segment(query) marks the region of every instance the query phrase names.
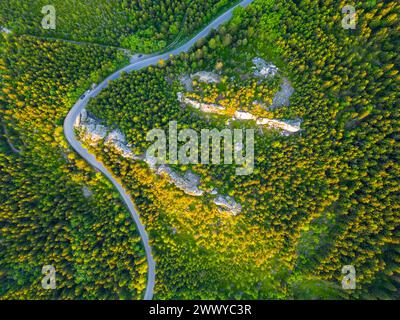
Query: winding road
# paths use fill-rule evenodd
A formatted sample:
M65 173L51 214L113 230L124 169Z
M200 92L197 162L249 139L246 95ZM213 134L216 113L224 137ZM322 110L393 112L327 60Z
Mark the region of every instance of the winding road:
M136 224L144 246L147 258L148 266L148 274L147 285L144 297L145 300L152 300L155 283L155 262L152 254L152 250L149 244L149 238L144 226L141 221L134 204L131 198L123 186L114 178L112 174L102 163L97 160L95 156L82 146L75 135L74 128L75 121L81 112L86 106L90 98L94 98L104 89L108 86L109 82L120 77L122 72L130 72L142 69L152 65L156 65L159 60L168 60L171 55L176 55L183 52L187 52L199 39L207 36L212 29L216 29L223 23L231 19L233 11L236 7L240 6L245 7L250 4L254 0L244 0L227 11L213 21L199 33L186 43L178 48L165 53L140 58L131 61L131 64L117 71L109 76L94 89L89 92L83 99L78 100L69 112L64 122L64 134L67 140L73 149L92 166L104 174L113 184L117 189L130 212Z

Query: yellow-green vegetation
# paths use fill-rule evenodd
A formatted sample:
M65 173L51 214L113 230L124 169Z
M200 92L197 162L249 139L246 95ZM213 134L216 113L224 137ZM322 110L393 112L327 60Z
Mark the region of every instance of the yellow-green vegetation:
M30 37L11 37L1 40L0 79L0 121L6 128L7 138L1 127L0 146L0 279L0 299L142 299L146 287L147 271L146 258L134 222L111 184L92 169L69 148L63 137L62 125L63 119L81 92L94 82L126 63L126 58L115 50L101 48L97 46L81 46L59 42L46 42ZM56 290L44 290L40 283L44 276L41 272L44 265L53 265L56 270ZM20 152L14 152L9 143Z

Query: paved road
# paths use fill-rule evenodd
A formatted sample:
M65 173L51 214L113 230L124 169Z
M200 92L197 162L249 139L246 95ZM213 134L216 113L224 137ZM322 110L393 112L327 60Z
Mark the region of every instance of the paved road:
M155 262L152 254L152 250L149 244L149 239L144 226L141 221L134 204L124 187L113 177L111 172L86 149L82 147L81 143L78 141L74 131L74 124L76 119L82 110L87 104L89 99L97 96L102 90L108 86L109 82L120 77L122 72L130 72L144 68L152 65L156 65L160 59L168 60L171 55L176 55L182 52L186 52L201 38L207 36L212 29L215 29L223 23L231 19L233 10L238 6L245 7L254 0L244 0L223 14L213 21L199 33L186 43L180 47L169 52L139 59L135 61L131 61L131 64L117 71L108 77L93 90L75 104L69 112L64 122L64 133L67 140L73 149L92 166L104 174L113 184L117 189L130 212L136 224L144 246L147 258L148 266L148 275L147 286L144 298L146 300L151 300L153 296L153 292L155 283Z

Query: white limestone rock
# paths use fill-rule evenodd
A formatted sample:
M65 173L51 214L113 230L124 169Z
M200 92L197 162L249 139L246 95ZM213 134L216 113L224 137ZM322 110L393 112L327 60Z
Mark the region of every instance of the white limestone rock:
M210 194L213 195L217 195L218 194L218 190L216 189L212 189L214 190L210 191Z
M200 184L200 176L197 175L192 172L193 171L187 170L184 175L184 179L187 181L189 181L192 185L197 186L201 185Z
M82 189L84 197L87 198L91 197L93 194L89 188L85 186Z
M124 157L136 160L140 159L140 157L134 154L130 147L127 144L125 136L120 130L116 129L116 130L111 131L105 140L105 143L111 146L119 153Z
M143 160L147 163L152 170L156 170L157 158L155 157L149 156L146 152L146 154Z
M0 32L3 33L7 34L11 34L11 30L7 29L8 28L2 27L0 25Z
M137 160L141 159L139 156L135 155L131 149L126 145L119 141L113 141L113 143L111 144L114 149L125 158L128 158L133 160Z
M87 113L86 109L82 109L82 110L75 120L74 125L75 128L79 127L86 122L87 118Z
M263 118L259 118L256 122L257 125L266 125L272 128L279 129L283 130L289 133L295 133L301 130L300 125L301 125L301 121L293 121L295 122L288 120L279 120Z
M112 130L107 137L105 142L107 143L120 142L126 144L126 140L125 135L118 129L114 129L116 130Z
M244 147L244 144L241 142L236 142L234 145L234 150L236 153L242 151Z
M225 108L219 105L215 104L209 104L200 102L186 97L180 92L178 92L177 97L178 101L182 103L190 105L192 107L205 113L223 114L225 110Z

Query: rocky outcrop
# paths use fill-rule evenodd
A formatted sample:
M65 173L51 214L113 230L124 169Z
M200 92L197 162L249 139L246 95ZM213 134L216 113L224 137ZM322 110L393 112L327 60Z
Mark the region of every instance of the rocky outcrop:
M10 34L11 32L12 31L4 27L2 27L0 25L0 31L1 33Z
M220 114L224 114L225 108L219 105L214 104L210 104L199 102L195 100L188 98L183 95L183 93L179 92L178 95L178 101L182 103L191 105L194 108L203 112L208 113Z
M241 212L242 208L240 204L236 202L235 201L232 197L218 195L214 200L214 204L215 204L220 208L218 208L220 212L223 212L228 213L234 216L239 214Z
M300 131L301 120L288 120L284 121L271 119L264 118L260 118L256 120L256 124L259 125L268 126L268 127L282 130L287 133L295 133Z
M74 125L75 128L78 128L86 122L87 117L87 113L86 109L83 109L80 113L75 120Z
M186 74L187 75L182 75L179 79L182 85L184 86L186 91L188 92L192 92L193 90L193 85L192 80L190 76Z
M182 176L177 173L170 168L166 165L160 165L157 169L155 163L155 159L146 158L146 162L155 170L157 174L167 176L174 185L185 193L189 195L198 197L204 195L205 193L203 190L199 189L200 183L200 177L195 174L189 170ZM227 213L232 215L236 215L240 213L242 208L240 204L235 202L233 198L226 196L218 195L218 191L214 189L208 192L211 195L215 195L214 204L218 206L218 210L221 212ZM238 145L237 148L242 148L243 146Z
M189 171L186 172L183 177L176 173L172 169L165 165L161 165L157 170L157 173L161 175L167 175L174 184L178 188L185 192L186 194L194 196L202 196L205 192L201 190L197 187L200 185L200 178L196 175Z
M290 104L290 98L294 92L294 89L289 81L285 76L282 81L280 91L278 91L275 95L273 99L273 102L269 109L272 110L278 107L287 106L291 105Z
M80 124L80 128L82 129L83 139L91 145L93 146L99 144L97 143L105 139L107 135L107 129L108 128L103 125L99 124L95 120L91 118L87 118L85 122Z
M191 75L191 79L196 79L200 81L200 82L211 83L218 83L222 80L220 80L220 76L212 72L202 71L201 71Z
M123 157L128 158L135 160L141 159L141 157L137 155L135 155L131 149L131 145L127 144L125 136L120 130L117 129L110 132L105 140L105 144L110 145L119 153L123 156Z
M112 148L123 157L134 160L142 160L146 162L153 171L160 175L166 176L174 185L185 193L192 196L202 196L205 192L199 188L200 184L200 177L189 170L182 176L164 164L158 166L156 158L143 155L137 155L132 152L131 145L127 144L125 135L119 129L109 130L97 120L89 116L84 108L75 121L75 126L80 132L81 139L92 145L97 145L100 141L104 141L104 144ZM212 190L209 194L216 195L215 202L221 212L226 212L235 215L240 212L241 206L235 202L232 198L219 195L216 190ZM241 150L244 146L241 144L236 144L234 150ZM85 196L89 197L91 194L86 187L83 190Z
M233 117L237 120L255 120L257 125L267 126L271 128L278 129L282 130L287 133L295 133L301 130L300 126L302 121L300 119L294 120L279 120L264 118L258 118L252 114L247 112L236 111Z
M255 100L251 103L254 104L252 105L259 106L264 109L268 109L265 103L261 101Z
M94 118L88 116L87 112L84 108L80 114L77 118L75 122L74 126L79 129L81 134L81 138L88 143L93 146L97 145L100 141L104 141L106 145L107 145L113 148L124 157L134 159L139 159L139 156L135 155L130 148L131 146L127 144L126 139L123 133L119 130L115 130L109 131L109 129Z
M5 137L7 142L11 149L14 153L19 154L21 153L21 150L17 149L11 141L6 125L3 122L2 126L4 131L4 137Z
M239 152L243 150L244 148L244 144L241 142L237 142L235 143L234 144L234 150L235 152Z

